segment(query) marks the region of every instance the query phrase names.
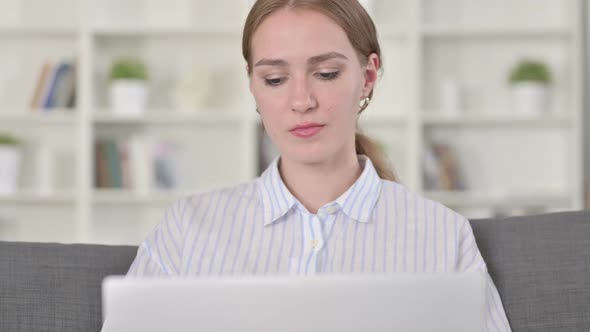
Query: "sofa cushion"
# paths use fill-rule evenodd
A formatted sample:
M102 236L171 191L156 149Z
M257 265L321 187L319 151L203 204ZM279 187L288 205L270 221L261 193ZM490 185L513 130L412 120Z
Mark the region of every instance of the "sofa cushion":
M475 220L471 221L476 241L503 301L509 321L514 331L590 331L590 211L547 214L543 215L489 220Z
M102 323L101 304L101 282L104 277L111 274L125 274L136 254L136 248L124 246L76 245L0 242L0 331L100 331Z

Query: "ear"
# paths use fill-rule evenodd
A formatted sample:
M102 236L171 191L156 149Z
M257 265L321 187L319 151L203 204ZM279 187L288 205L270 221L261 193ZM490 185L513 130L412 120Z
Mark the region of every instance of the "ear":
M373 90L375 85L378 78L378 74L380 66L380 59L378 55L373 53L368 56L368 61L366 66L364 69L364 77L363 92L363 96L368 96L371 91Z

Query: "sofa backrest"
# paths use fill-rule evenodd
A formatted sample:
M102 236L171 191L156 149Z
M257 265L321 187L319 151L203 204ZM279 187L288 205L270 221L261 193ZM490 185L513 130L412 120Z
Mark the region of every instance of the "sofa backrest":
M490 220L471 220L476 241L502 299L510 323L514 331L590 331L590 211L580 211Z
M509 321L514 331L590 331L590 211L551 214L493 220L489 219L471 221L477 243L503 301ZM77 245L0 242L0 331L100 331L102 318L100 296L101 280L108 275L126 273L136 254L136 247L124 246Z
M103 277L113 274L125 274L136 255L137 248L124 246L78 245L0 242L0 331L100 331L102 325L101 302L101 285Z

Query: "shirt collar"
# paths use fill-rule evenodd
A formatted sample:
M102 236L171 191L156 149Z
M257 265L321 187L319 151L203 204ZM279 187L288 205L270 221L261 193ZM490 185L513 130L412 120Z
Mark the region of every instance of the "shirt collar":
M370 159L364 155L357 155L363 169L361 175L349 189L333 202L326 204L326 206L337 206L348 216L353 219L360 222L368 222L378 198L381 190L381 181ZM262 200L263 210L264 225L271 224L286 214L294 205L298 204L297 200L290 192L282 180L278 166L280 156L275 158L269 166L258 179L260 196Z
M370 159L364 155L358 155L359 161L363 169L361 176L355 182L352 186L335 201L345 214L354 220L365 223L370 221L371 215L380 194L381 188L381 180Z
M264 224L265 226L272 223L287 213L293 206L296 202L295 198L290 192L282 180L279 172L278 163L281 156L277 156L259 178L258 183L259 190L262 201Z

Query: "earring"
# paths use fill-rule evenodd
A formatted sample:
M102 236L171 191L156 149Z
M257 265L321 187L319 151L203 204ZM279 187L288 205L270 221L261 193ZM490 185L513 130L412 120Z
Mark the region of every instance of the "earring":
M361 104L359 105L360 111L359 109L359 113L363 111L367 108L371 100L369 97L365 97L365 98L361 100Z

